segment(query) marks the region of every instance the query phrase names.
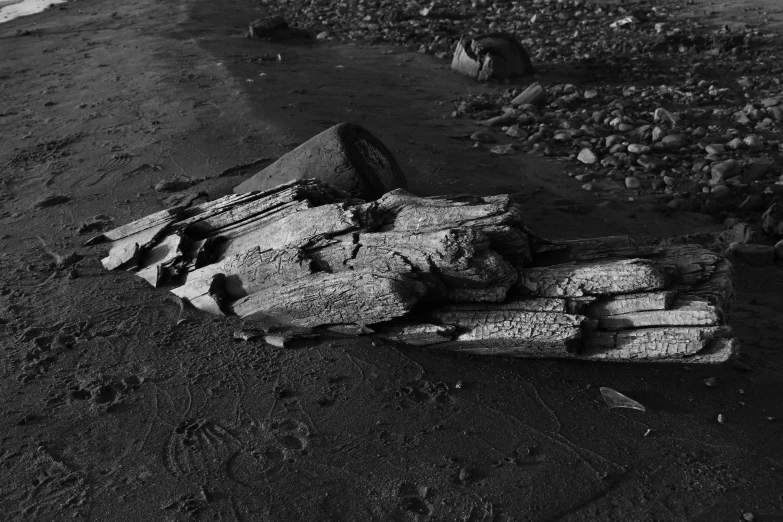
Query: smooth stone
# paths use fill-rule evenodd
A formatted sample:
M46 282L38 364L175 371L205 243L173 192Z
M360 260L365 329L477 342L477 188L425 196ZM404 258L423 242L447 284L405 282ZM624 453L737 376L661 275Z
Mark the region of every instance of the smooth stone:
M713 196L717 199L722 199L730 195L731 191L728 186L724 185L717 185L712 188L711 192Z
M634 127L631 125L627 123L620 123L617 127L617 129L621 132L627 132L632 131Z
M726 145L726 147L733 150L737 150L743 147L744 143L742 139L736 138L732 139L734 140L729 141Z
M767 98L763 100L762 99L761 104L765 107L779 106L781 104L781 100L777 98Z
M555 135L553 139L556 141L563 142L570 141L573 139L572 138L569 134L565 133L559 133Z
M595 190L593 183L587 183L581 186L583 190L591 192Z
M778 107L770 107L768 110L769 114L777 121L783 121L783 110L782 110Z
M588 100L596 98L598 96L598 92L595 90L586 90L584 93L584 99Z
M618 135L611 135L607 137L606 136L605 141L606 147L611 147L623 141L623 137L622 137Z
M652 140L655 142L659 142L665 135L665 130L660 127L657 126L653 129L652 134Z
M642 154L648 152L649 152L650 148L636 143L628 145L628 152L636 154Z
M629 176L625 178L625 184L628 189L637 189L641 187L641 183L640 180L635 177L631 176Z
M704 149L707 154L710 154L719 155L725 152L725 146L722 144L709 144Z
M582 174L574 176L574 178L578 181L584 182L586 183L591 181L595 178L593 173L584 173L586 174Z
M608 178L613 180L616 181L621 181L625 179L625 174L620 171L621 170L613 169L607 175Z
M686 145L686 141L684 137L680 135L667 135L661 139L661 143L666 146L673 149L680 148L684 147Z
M580 151L576 159L582 163L590 165L594 164L599 160L595 154L590 148L585 148Z

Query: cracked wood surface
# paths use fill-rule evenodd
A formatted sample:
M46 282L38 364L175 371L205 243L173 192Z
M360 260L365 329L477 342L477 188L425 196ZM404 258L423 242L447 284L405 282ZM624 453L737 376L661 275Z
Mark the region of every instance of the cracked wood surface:
M223 291L229 299L239 299L269 286L282 284L308 276L313 273L309 260L305 259L299 249L263 250L258 246L231 256L221 261L191 272L188 276L185 284L172 290L174 294L191 302L200 297L209 293L214 276L224 274Z
M354 323L367 324L386 321L406 314L426 292L426 286L403 273L392 273L378 274L371 271L350 271L334 274L318 274L249 295L233 303L233 312L240 317L249 320L256 318L270 318L300 326L312 327L321 325Z
M715 339L730 338L731 329L725 326L689 327L645 328L612 332L594 332L588 337L580 355L598 360L612 360L632 362L639 360L665 362L682 361L708 348Z
M720 325L722 318L722 313L719 309L703 300L692 297L679 297L668 310L647 310L606 316L598 318L598 328L608 330L616 330L649 327L654 326L709 326Z
M513 267L499 254L489 249L489 242L482 233L466 228L456 228L417 234L405 232L359 233L314 244L308 247L308 253L322 269L337 272L352 269L362 270L371 269L379 272L410 271L422 275L422 281L430 286L429 299L459 301L500 301L504 299L508 290L517 281L517 274Z
M648 292L633 294L626 294L602 298L599 299L587 307L586 315L592 318L599 318L603 317L637 312L657 310L665 310L670 307L675 297L676 292L668 290L669 291Z
M647 260L637 259L602 261L579 264L574 263L544 267L534 267L521 270L518 286L529 294L548 297L596 295L612 295L664 289L667 283L665 275L655 264Z
M397 189L370 203L359 202L320 183L308 180L292 182L265 192L228 196L171 214L159 213L121 227L120 235L141 230L114 243L105 264L116 269L136 262L136 274L154 285L175 285L171 291L197 308L218 315L235 314L246 320L281 322L308 327L323 326L341 332L372 333L400 342L474 353L532 357L561 357L602 360L722 362L739 350L726 323L734 292L732 266L725 258L697 245L644 242L642 246L624 236L553 242L535 236L522 224L520 207L511 196L457 196L421 198Z

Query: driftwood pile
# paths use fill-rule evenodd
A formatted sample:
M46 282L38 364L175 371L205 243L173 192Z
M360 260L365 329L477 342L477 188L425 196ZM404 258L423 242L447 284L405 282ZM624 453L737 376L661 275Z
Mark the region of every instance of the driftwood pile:
M508 194L488 197L459 196L419 198L399 188L368 204L317 180L296 180L265 191L230 195L195 207L167 209L93 238L92 242L112 240L111 251L103 261L105 268L130 270L157 287L165 287L200 310L254 320L378 335L404 343L472 353L525 357L556 357L588 360L717 363L731 358L739 349L726 318L733 296L732 265L719 255L696 245L638 246L626 236L570 241L548 241L534 236L522 223L520 205Z

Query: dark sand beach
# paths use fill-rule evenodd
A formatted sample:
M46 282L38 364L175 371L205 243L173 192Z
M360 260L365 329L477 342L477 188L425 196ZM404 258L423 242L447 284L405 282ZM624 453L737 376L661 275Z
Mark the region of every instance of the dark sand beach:
M540 154L492 155L457 138L477 131L474 120L450 118L455 99L503 88L451 73L448 60L387 43L331 40L269 42L244 38L249 21L269 13L269 7L250 2L77 0L0 25L0 507L3 520L177 521L182 520L261 521L547 521L551 520L678 521L783 520L783 267L738 266L738 299L730 322L743 346L740 360L722 365L612 364L467 356L362 338L332 338L283 349L233 338L240 322L195 312L129 273L105 271L99 263L107 248L83 245L96 231L124 224L204 191L210 199L223 195L255 172L218 173L261 157L278 157L325 128L346 120L362 124L389 146L417 195L523 193L526 224L544 237L569 238L623 234L669 236L723 230L716 217L698 212L661 213L652 200L623 193L610 199L585 190L564 172L567 164ZM688 17L712 8L715 26L744 16L764 20L763 11L741 12L739 3L698 1L679 13ZM646 405L647 412L606 408L598 387L611 387ZM189 178L192 187L176 193L155 191L159 181ZM581 82L555 66L544 68L543 81ZM281 61L259 61L257 56L280 54ZM780 28L780 19L770 15L771 29Z

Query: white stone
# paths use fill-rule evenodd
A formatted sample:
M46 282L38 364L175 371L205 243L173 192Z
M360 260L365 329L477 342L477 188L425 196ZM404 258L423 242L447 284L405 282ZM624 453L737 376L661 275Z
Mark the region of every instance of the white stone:
M591 165L596 163L598 159L594 152L588 148L582 149L577 157L577 160L585 164Z

